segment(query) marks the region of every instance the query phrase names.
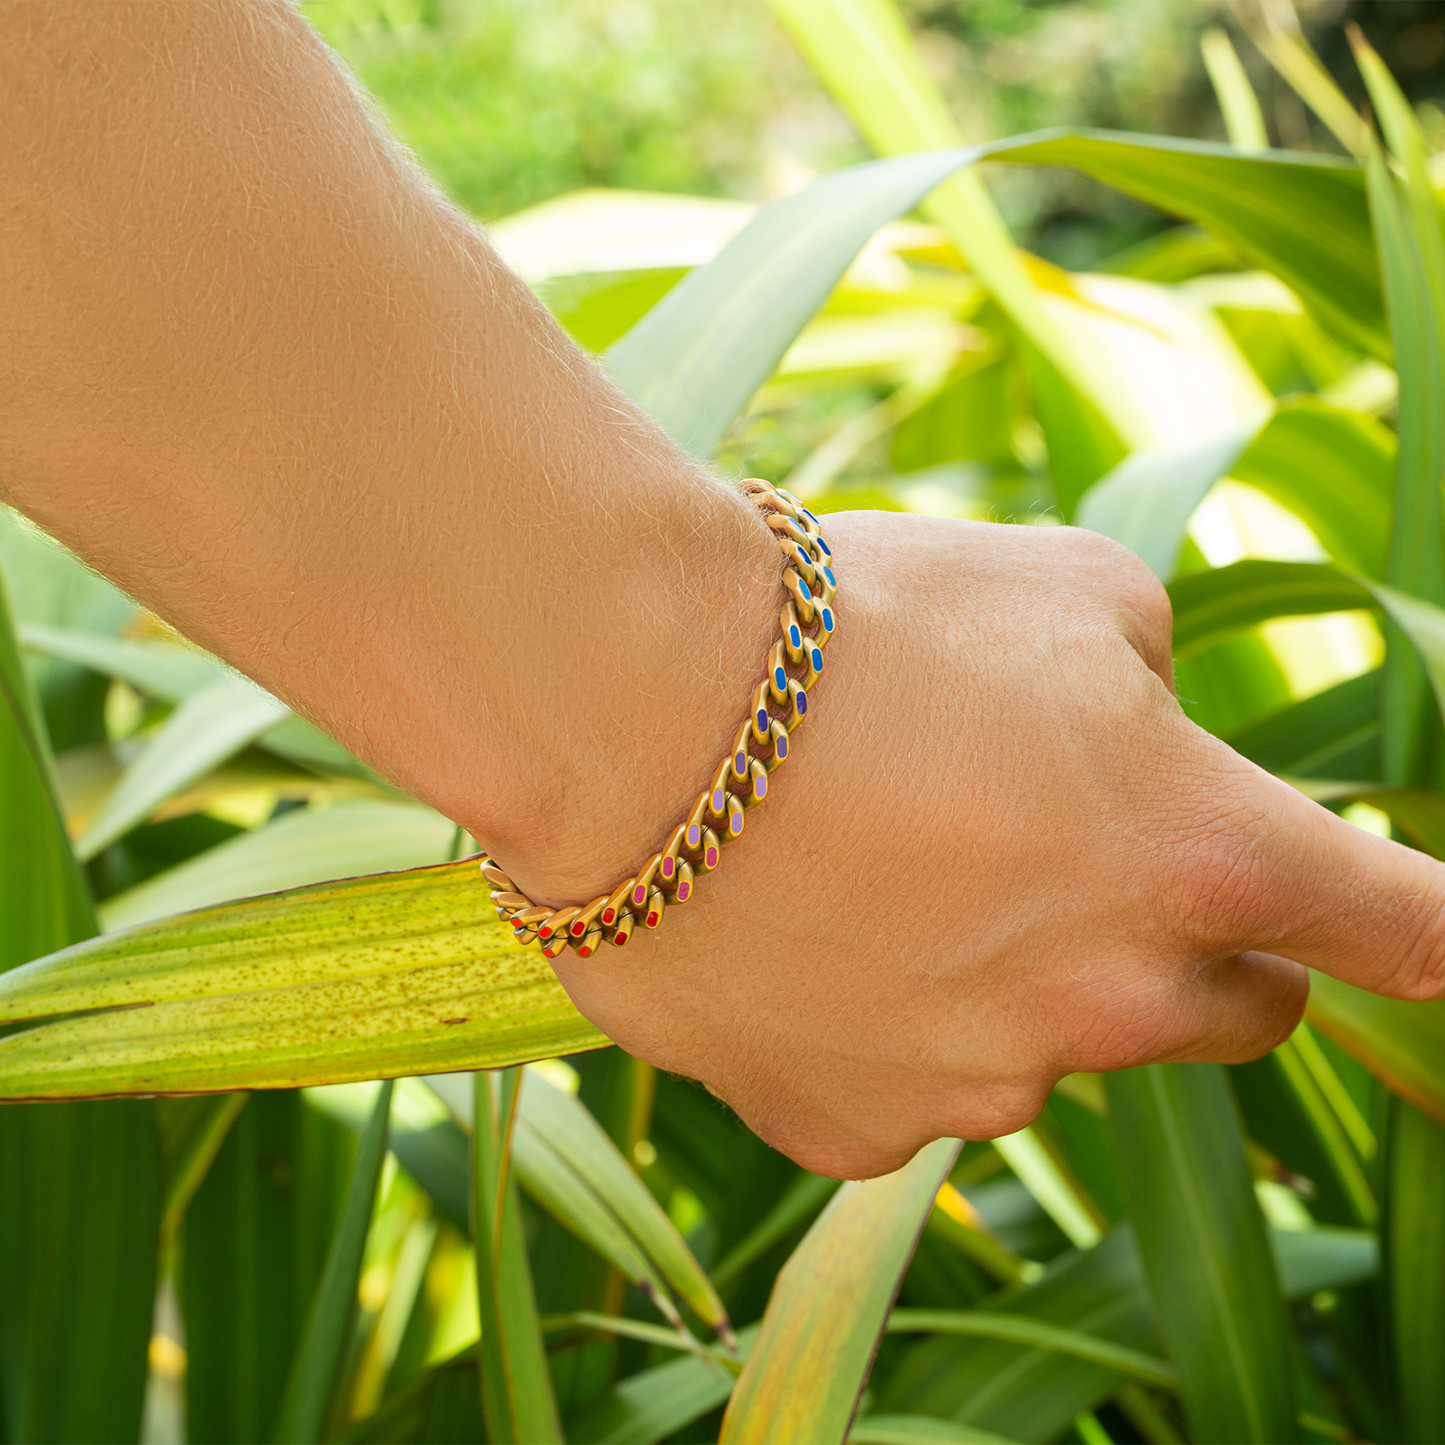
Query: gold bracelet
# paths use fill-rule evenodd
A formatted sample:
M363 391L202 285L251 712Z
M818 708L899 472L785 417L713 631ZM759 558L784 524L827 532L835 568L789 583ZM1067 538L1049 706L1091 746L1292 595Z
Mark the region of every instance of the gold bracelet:
M759 479L742 482L742 490L758 503L786 561L782 583L788 595L780 613L781 635L769 653L767 677L754 688L750 715L742 724L732 750L688 814L638 873L588 903L557 908L534 904L488 854L481 855L480 872L494 888L490 895L499 917L512 923L518 942L541 941L546 957L555 958L568 946L585 959L605 941L623 947L639 922L650 929L660 926L666 907L686 903L693 895L698 875L713 871L720 862L722 846L741 836L747 811L767 799L770 775L789 757L791 735L808 715L809 695L823 668L823 650L834 633L833 601L837 587L818 518L796 497Z

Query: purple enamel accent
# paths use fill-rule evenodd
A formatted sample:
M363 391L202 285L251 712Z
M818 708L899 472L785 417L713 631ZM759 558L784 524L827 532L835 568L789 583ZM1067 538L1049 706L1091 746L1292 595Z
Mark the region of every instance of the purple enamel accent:
M725 790L720 788L714 791L711 800L711 811L715 814L720 814L724 811L725 805Z
M735 836L739 835L743 829L744 823L744 815L741 813L733 813L730 817L730 821L729 825L731 834Z
M691 849L695 849L700 846L701 838L701 827L698 825L689 825L686 835L686 845Z
M765 797L767 792L767 778L765 774L760 774L754 780L754 798L761 799Z
M787 735L782 733L775 739L775 754L780 759L786 759L789 745Z
M757 714L757 727L759 731L766 732L768 726L769 716L766 708L759 708Z
M741 751L734 755L732 767L734 775L740 779L745 778L747 771L747 751Z
M834 624L833 615L830 608L824 607L821 612L823 631L830 633L834 630Z
M806 715L808 705L808 701L806 692L800 689L796 700L797 710L800 715Z

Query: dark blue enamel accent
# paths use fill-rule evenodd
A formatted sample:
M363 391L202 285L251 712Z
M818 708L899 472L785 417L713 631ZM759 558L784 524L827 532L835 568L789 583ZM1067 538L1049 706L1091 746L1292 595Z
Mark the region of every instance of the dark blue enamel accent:
M821 524L816 516L809 510L805 506L799 509L802 513L805 516L820 528Z
M783 760L787 758L789 746L788 739L786 734L780 734L775 741L775 755L779 760Z
M759 708L757 714L757 730L762 733L766 733L769 723L769 716L766 708Z
M796 704L799 715L806 715L808 705L808 701L806 692L800 689L797 695Z
M825 556L831 557L831 549L821 536L814 539L823 552Z
M740 751L733 757L733 771L735 776L742 780L747 774L748 754L744 751Z

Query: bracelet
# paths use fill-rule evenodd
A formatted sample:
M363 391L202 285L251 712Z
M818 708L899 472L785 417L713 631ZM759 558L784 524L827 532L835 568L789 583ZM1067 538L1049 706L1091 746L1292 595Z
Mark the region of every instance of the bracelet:
M757 478L742 482L742 490L759 505L787 563L782 581L788 595L780 612L781 636L769 652L767 677L754 688L750 716L743 722L730 755L718 767L711 786L699 796L685 820L672 829L664 848L650 857L643 868L611 891L584 904L554 908L533 903L486 852L480 858L480 871L493 888L490 896L500 919L511 922L519 943L538 941L549 960L571 946L581 958L591 956L603 942L625 946L638 923L652 930L660 925L667 907L686 903L693 895L698 875L712 872L720 862L722 846L741 837L747 811L767 799L770 775L789 757L791 735L807 716L810 692L824 667L823 650L835 631L832 604L837 587L818 518L795 496Z

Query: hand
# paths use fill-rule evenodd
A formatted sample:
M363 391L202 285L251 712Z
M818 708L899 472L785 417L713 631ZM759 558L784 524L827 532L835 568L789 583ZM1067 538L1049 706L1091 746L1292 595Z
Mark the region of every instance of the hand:
M837 630L807 723L765 806L750 812L745 834L686 907L670 910L662 930L582 961L567 951L553 965L579 1008L620 1044L661 1067L700 1078L764 1138L816 1173L859 1178L893 1170L933 1137L993 1138L1029 1124L1063 1074L1180 1060L1248 1061L1294 1030L1308 996L1307 964L1378 992L1419 1000L1445 994L1445 870L1423 855L1352 828L1187 721L1171 693L1170 610L1164 589L1130 552L1089 532L858 513L825 518L839 581Z

